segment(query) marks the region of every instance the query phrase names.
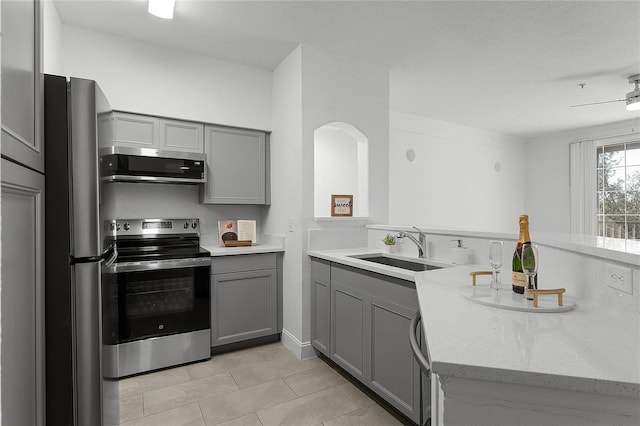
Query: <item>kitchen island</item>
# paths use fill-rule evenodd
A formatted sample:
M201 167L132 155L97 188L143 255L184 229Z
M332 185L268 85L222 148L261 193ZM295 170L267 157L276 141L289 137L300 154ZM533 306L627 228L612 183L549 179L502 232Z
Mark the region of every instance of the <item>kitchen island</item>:
M638 307L631 304L617 310L616 300L603 300L590 296L576 298L576 309L562 313L532 313L504 310L477 304L462 296L461 291L472 284L468 272L488 269L479 265L454 266L425 272L415 272L373 263L351 256L372 253L372 249L334 251L310 251L311 257L415 282L429 358L432 365L432 424L458 425L463 424L509 425L518 424L587 424L598 425L621 424L640 424L640 315ZM505 291L511 293L510 285Z

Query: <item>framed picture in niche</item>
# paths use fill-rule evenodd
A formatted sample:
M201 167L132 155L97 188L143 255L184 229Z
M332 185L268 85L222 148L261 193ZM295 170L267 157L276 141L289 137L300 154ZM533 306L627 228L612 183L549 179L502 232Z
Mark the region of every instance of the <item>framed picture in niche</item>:
M331 217L349 217L353 216L353 195L339 195L331 194Z

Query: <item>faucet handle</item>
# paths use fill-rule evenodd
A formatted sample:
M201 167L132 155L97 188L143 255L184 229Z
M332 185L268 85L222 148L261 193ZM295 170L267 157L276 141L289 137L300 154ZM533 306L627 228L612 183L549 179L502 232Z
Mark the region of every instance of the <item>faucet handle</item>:
M416 230L421 234L424 234L424 232L419 228L415 226L411 227Z

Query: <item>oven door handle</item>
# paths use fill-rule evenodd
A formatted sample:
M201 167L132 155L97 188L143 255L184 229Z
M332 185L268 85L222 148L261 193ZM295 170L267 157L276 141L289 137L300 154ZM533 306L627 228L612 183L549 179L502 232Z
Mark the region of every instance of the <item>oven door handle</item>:
M174 269L198 267L205 267L211 265L211 257L205 257L201 258L176 259L170 260L148 261L116 263L107 268L107 271L111 273L147 271L166 269Z
M118 254L116 245L114 244L103 251L100 255L96 256L90 256L82 257L70 256L70 264L73 265L83 263L87 263L104 262L104 267L109 267L113 265L116 259Z

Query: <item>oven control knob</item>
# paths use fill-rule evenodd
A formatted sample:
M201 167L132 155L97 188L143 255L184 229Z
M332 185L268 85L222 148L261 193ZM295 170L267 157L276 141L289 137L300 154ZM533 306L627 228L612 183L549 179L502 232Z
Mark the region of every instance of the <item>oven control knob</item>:
M189 228L189 224L190 223L186 222L184 224L184 229L188 229Z
M116 231L120 231L121 229L121 227L119 223L117 223L116 226Z
M127 222L125 222L123 226L125 231L128 231L131 227L131 225Z
M194 230L197 226L197 223L195 222L194 221L191 225L191 226Z

